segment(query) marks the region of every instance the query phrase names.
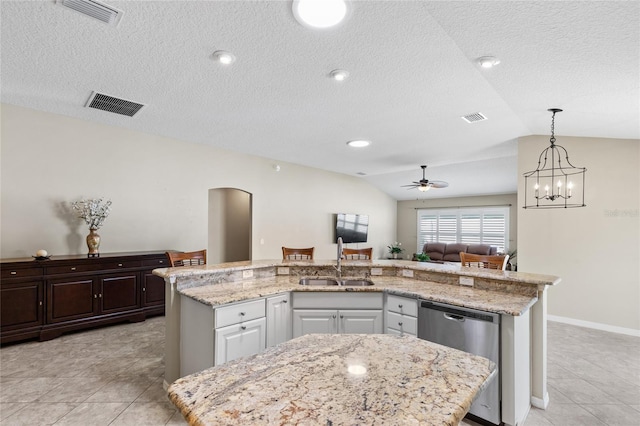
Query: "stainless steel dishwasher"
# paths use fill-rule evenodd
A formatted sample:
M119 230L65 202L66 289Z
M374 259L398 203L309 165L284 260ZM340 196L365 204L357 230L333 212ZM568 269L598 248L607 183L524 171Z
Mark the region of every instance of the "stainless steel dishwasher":
M496 363L497 369L500 364L500 315L488 312L458 307L430 301L421 300L418 316L418 334L419 338L488 358ZM480 393L470 408L469 413L491 423L498 425L501 419L500 392L500 370L496 374L485 390Z

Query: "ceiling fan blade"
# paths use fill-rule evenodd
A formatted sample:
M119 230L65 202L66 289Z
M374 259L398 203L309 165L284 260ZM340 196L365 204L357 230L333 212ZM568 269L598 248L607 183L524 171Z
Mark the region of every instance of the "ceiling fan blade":
M403 185L400 187L409 187L409 189L418 187L419 186L421 185L419 184L411 184L409 185Z
M429 184L431 187L436 188L445 188L449 186L450 185L446 182L442 181L430 181Z

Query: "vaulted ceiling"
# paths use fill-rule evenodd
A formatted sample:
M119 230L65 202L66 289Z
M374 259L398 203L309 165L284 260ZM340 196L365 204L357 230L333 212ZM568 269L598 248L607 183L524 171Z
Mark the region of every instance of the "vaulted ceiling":
M269 158L362 177L397 199L462 196L516 192L517 180L517 137L534 134L549 135L551 106L564 109L556 118L556 136L579 136L640 139L640 1L350 1L348 18L334 29L312 30L295 21L289 1L105 1L124 13L116 27L67 9L55 1L2 1L0 6L1 32L1 98L3 102ZM84 107L93 91L141 103L146 106L133 118ZM449 181L450 187L425 193L400 187L421 178L420 164L427 164L427 179ZM224 67L211 58L215 50L230 50L237 58L231 66ZM482 69L475 60L483 55L495 55L502 63L491 69ZM328 77L333 69L346 69L351 76L340 83ZM370 147L358 149L346 146L347 140L370 139ZM469 124L460 117L480 111L488 119Z

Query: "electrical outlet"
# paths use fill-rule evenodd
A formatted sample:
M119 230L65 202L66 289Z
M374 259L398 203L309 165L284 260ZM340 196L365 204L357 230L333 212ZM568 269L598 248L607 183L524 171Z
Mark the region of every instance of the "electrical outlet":
M243 270L242 273L243 280L244 279L253 277L253 270Z
M402 275L403 277L407 277L412 278L414 275L414 271L409 269L403 269L402 271Z
M278 267L277 270L277 275L288 275L290 274L289 269L289 267Z
M458 278L461 285L469 286L473 286L474 284L474 278L472 277L464 277L462 276Z
M370 273L371 276L382 276L383 273L382 268L371 268Z

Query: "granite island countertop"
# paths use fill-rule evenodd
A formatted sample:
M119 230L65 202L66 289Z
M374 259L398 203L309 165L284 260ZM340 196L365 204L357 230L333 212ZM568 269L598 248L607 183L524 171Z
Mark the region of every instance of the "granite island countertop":
M358 287L338 286L306 286L298 284L299 277L287 276L275 276L263 278L245 280L237 282L212 284L178 290L180 294L214 307L220 305L269 296L289 291L334 292L383 292L411 298L417 298L450 304L463 307L516 316L523 315L536 301L537 297L495 291L476 289L468 287L450 285L399 277L370 277L375 285Z
M328 334L303 336L268 349L260 354L230 362L177 380L169 388L169 397L191 425L255 425L310 424L335 425L375 424L402 425L417 424L440 425L457 425L469 409L475 397L496 374L495 364L484 358L408 336Z

